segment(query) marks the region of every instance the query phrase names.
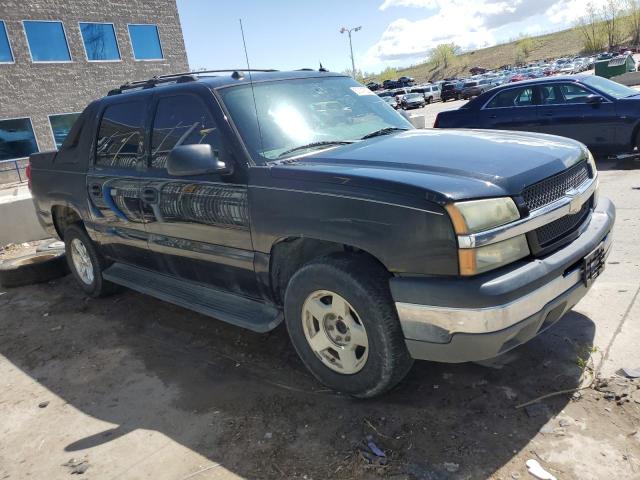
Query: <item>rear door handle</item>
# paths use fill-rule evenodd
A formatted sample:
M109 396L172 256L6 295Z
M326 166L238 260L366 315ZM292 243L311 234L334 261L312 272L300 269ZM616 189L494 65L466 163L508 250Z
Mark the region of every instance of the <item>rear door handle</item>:
M158 199L158 192L156 189L152 188L144 188L142 192L142 200L146 203L152 204L153 203L157 203Z

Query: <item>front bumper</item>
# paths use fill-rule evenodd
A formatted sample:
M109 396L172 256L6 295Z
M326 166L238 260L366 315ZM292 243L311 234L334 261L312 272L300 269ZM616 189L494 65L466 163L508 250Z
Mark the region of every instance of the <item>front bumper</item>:
M409 352L413 358L455 363L488 359L499 355L531 339L557 321L585 295L590 287L583 282L582 260L599 245L603 244L605 260L610 251L612 238L610 233L615 220L615 207L607 198L601 198L584 232L570 244L542 259L517 262L510 266L472 278L431 278L397 277L391 279L390 285Z

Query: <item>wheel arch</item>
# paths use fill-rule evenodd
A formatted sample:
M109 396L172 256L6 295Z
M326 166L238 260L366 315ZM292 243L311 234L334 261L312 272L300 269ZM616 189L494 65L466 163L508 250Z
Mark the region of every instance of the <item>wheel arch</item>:
M274 242L271 248L269 260L269 278L272 292L276 301L282 303L286 289L290 280L297 271L306 264L315 259L334 253L345 253L362 256L378 264L387 271L389 271L382 261L367 251L355 246L342 243L301 236L289 236Z
M637 146L640 148L640 144L636 144L636 140L640 140L638 137L640 134L640 120L638 120L635 124L632 130L632 134L630 139L629 144L632 150Z
M76 209L68 205L53 205L51 208L51 216L54 227L58 236L62 240L64 240L64 232L69 225L76 224L82 224L82 217Z

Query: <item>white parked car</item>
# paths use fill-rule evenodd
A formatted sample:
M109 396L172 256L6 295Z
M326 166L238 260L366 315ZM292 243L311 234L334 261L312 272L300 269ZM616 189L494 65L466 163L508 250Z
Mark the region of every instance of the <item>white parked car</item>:
M436 84L428 84L424 85L421 85L417 87L412 87L411 92L423 93L424 97L427 104L437 101L441 101L441 94L440 85Z

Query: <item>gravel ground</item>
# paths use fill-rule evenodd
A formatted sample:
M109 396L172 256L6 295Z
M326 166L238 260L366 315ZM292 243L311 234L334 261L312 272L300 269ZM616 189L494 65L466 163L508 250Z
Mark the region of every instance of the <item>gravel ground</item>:
M417 361L407 379L390 394L371 401L358 401L327 391L308 374L295 355L283 328L266 335L254 334L130 291L104 299L86 299L69 277L45 284L0 291L0 480L32 478L63 479L76 472L90 479L364 479L527 479L525 461L534 459L559 479L640 478L640 382L616 374L621 367L640 367L639 335L640 245L637 241L640 200L640 172L636 165L602 164L601 193L614 199L619 208L614 250L603 275L586 298L551 330L507 355L487 364L448 365ZM376 458L364 444L368 439L385 452L386 459ZM527 408L516 407L537 397L564 390Z

